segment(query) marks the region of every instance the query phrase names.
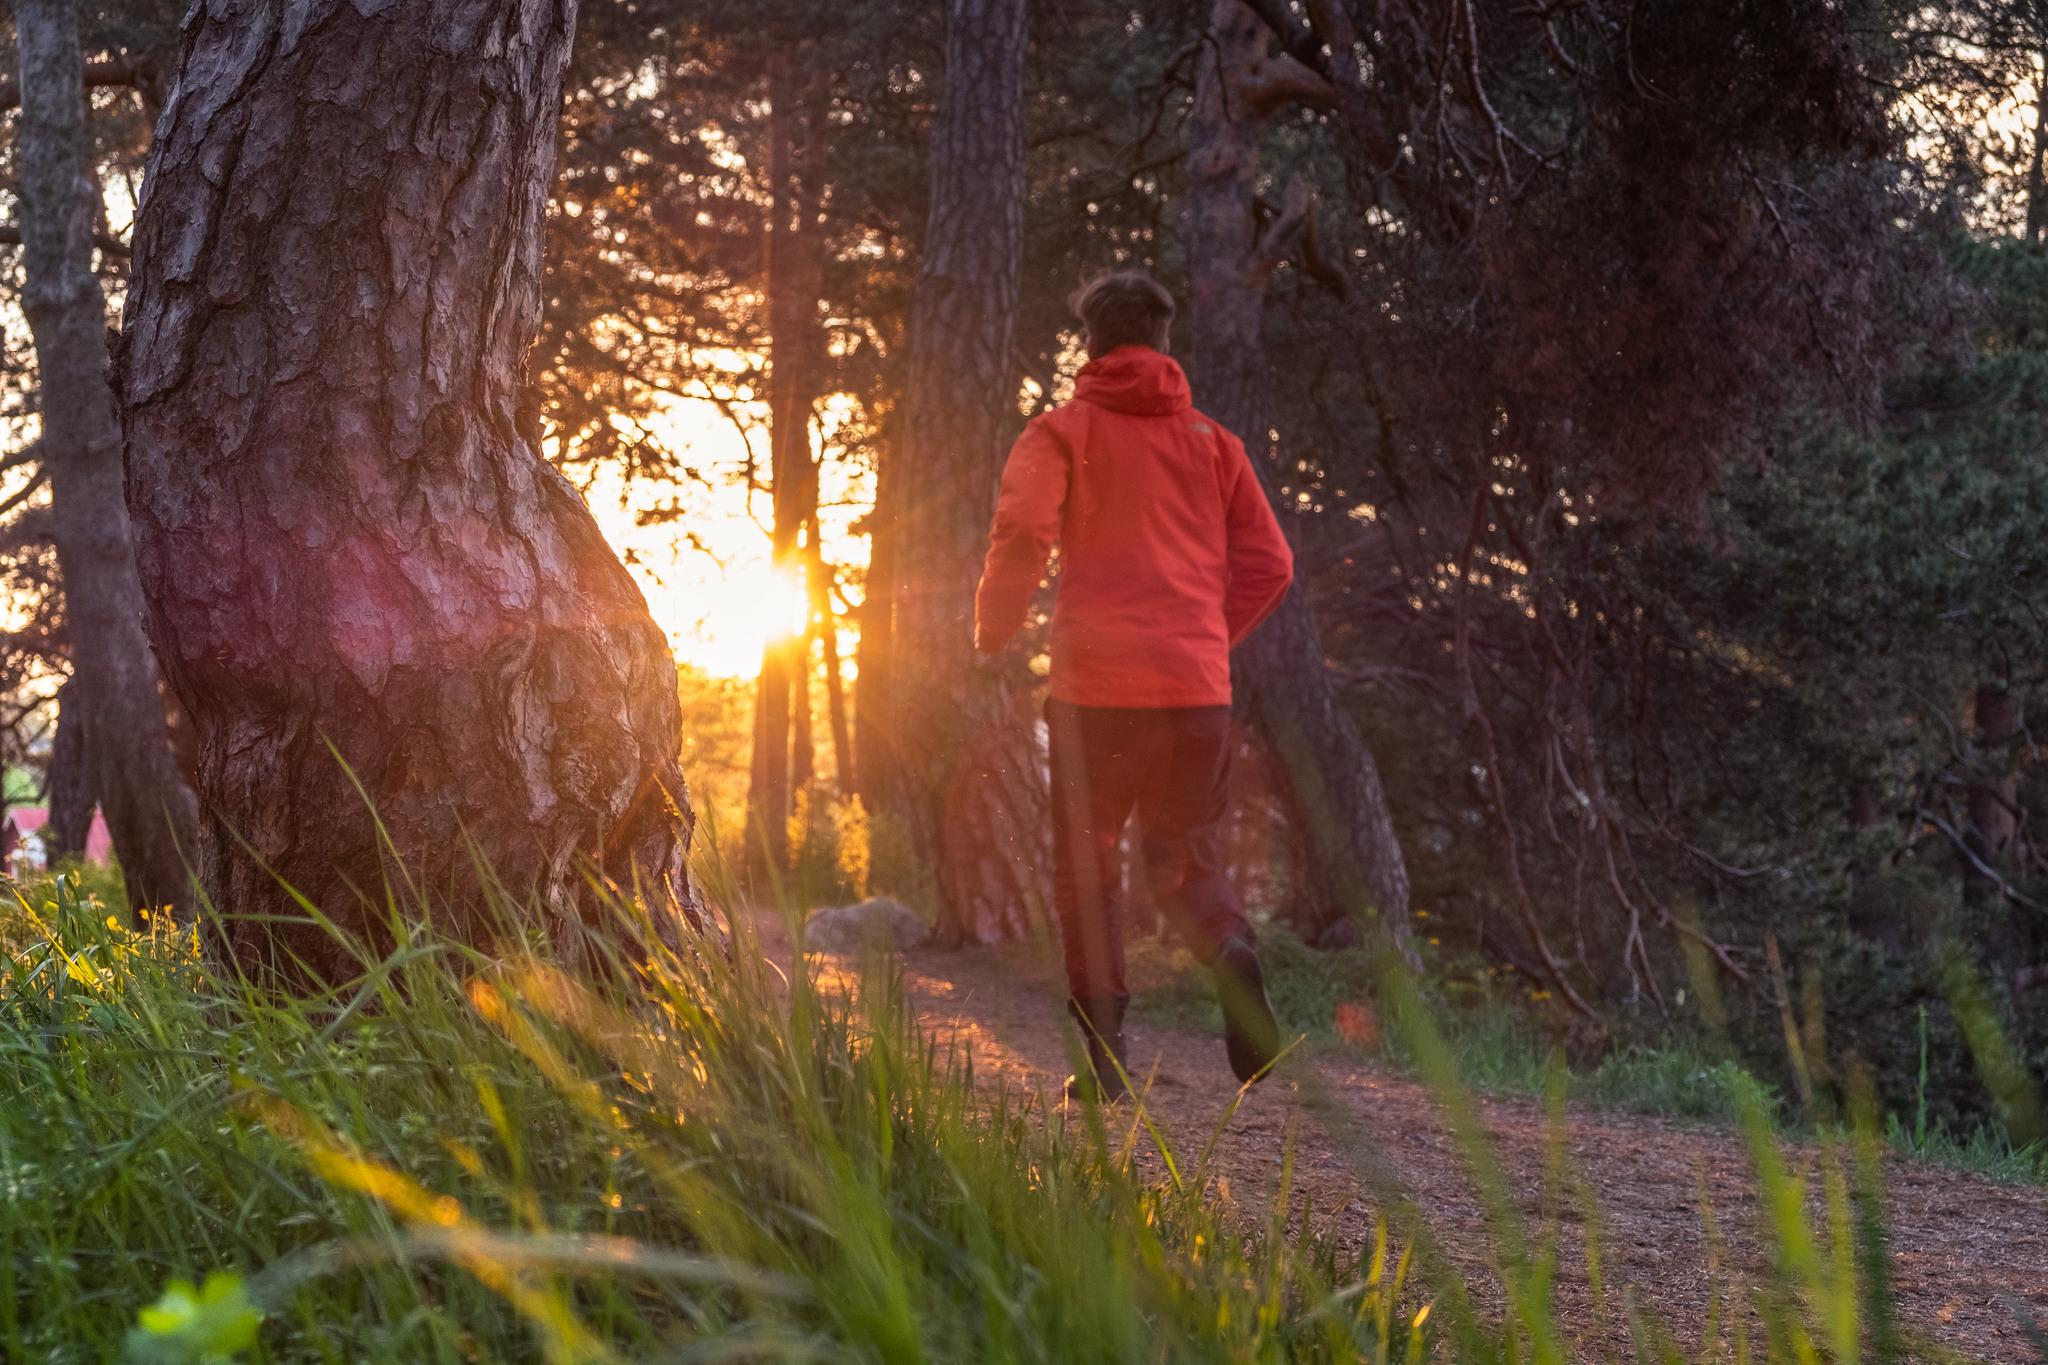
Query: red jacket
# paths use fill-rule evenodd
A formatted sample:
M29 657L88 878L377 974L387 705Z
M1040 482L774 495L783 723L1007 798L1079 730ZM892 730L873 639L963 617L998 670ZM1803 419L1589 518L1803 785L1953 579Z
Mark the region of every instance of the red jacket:
M1276 607L1292 581L1292 555L1239 439L1191 406L1187 379L1177 362L1148 347L1126 345L1091 361L1080 371L1074 402L1033 419L1009 454L977 599L976 648L993 654L1020 628L1055 541L1060 543L1061 573L1052 623L1052 695L1062 701L1088 706L1173 707L1229 704L1231 697L1228 651Z

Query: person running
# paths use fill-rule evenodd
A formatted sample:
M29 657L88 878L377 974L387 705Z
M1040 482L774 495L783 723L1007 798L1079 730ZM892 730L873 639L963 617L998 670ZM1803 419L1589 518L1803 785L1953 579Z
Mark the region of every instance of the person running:
M1071 1083L1113 1100L1125 1093L1122 1024L1127 1000L1118 845L1135 810L1149 887L1178 933L1211 972L1224 1008L1228 1059L1240 1082L1260 1077L1277 1052L1278 1036L1243 904L1225 869L1224 827L1232 738L1229 653L1281 602L1292 580L1292 554L1240 439L1193 407L1186 374L1166 353L1175 300L1157 280L1140 270L1115 270L1091 279L1073 299L1091 357L1078 375L1073 401L1031 421L1008 456L976 604L976 648L993 655L1020 629L1056 541L1061 551L1048 704L1054 828L1054 893L1072 1014L1082 1031L1092 1074Z

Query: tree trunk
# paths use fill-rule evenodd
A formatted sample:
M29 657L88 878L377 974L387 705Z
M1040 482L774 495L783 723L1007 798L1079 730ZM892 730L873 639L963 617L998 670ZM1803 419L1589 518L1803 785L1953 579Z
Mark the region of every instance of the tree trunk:
M757 878L771 870L785 868L788 860L786 821L790 810L789 753L788 749L791 658L789 641L775 637L764 646L761 669L757 679L748 797L748 864Z
M1408 880L1377 766L1329 678L1319 631L1305 585L1297 581L1278 610L1239 648L1234 660L1241 707L1270 750L1305 859L1288 918L1309 941L1337 941L1370 923L1392 947L1407 952ZM1260 139L1273 108L1265 91L1285 85L1274 77L1292 59L1267 57L1268 29L1242 0L1217 0L1212 11L1212 44L1201 59L1187 151L1188 203L1184 241L1191 272L1195 383L1201 407L1244 439L1268 496L1278 502L1262 319L1266 280L1282 258L1273 252L1283 244L1259 239L1254 215Z
M574 0L362 5L253 0L193 11L182 64L149 161L124 332L129 503L158 654L196 729L203 800L198 866L235 955L254 969L302 964L318 977L353 971L352 957L318 926L237 918L298 915L281 878L344 929L376 941L384 886L464 937L491 935L473 858L539 913L575 963L589 867L644 889L664 930L697 910L685 867L692 821L679 767L680 715L674 661L638 590L575 491L541 459L519 399L540 309L541 238Z
M89 715L76 675L60 688L56 700L58 719L49 762L47 789L49 816L43 836L47 855L53 865L61 858L85 854L94 812L98 802L90 768Z
M790 681L790 738L789 779L792 792L800 791L816 779L816 748L811 701L811 658L815 634L807 629L797 640L793 651L795 665Z
M911 319L911 359L901 466L892 482L895 596L889 705L887 799L939 889L941 939L984 942L1021 934L1048 903L1049 796L1028 696L977 659L972 646L973 598L1019 382L1012 350L1020 280L1025 187L1021 108L1026 37L1026 0L948 0L945 81L931 142L932 187L928 226Z
M2037 54L2041 73L2036 79L2037 85L2027 184L2026 215L2024 230L2026 242L2038 252L2048 241L2048 181L2044 181L2044 163L2048 163L2048 46Z
M765 275L771 363L768 385L771 424L772 566L783 581L796 581L802 570L800 530L816 505L816 473L808 424L816 396L815 357L817 343L818 251L799 139L809 140L814 117L798 111L798 81L785 57L776 57L770 67L770 214ZM784 633L779 629L765 647L757 697L749 793L750 853L763 864L757 873L788 866L787 822L792 808L792 707L802 682L805 638L801 631Z
M2014 750L2021 734L2019 701L2012 692L2001 683L1987 683L1977 688L1974 704L1976 758L1967 791L1968 832L1966 842L1974 860L1965 868L1965 895L1980 902L1994 902L2004 888L2001 879L2011 867L2014 842L2018 829Z
M808 543L808 560L806 573L812 618L821 645L826 693L827 714L833 749L835 787L842 796L851 796L857 790L853 763L852 734L847 713L839 653L838 619L832 606L832 573L823 559L821 539L815 530Z
M791 711L789 777L792 793L800 791L814 782L816 775L816 749L811 691L813 647L817 640L816 618L810 607L812 592L810 581L813 556L811 545L818 536L814 517L804 528L805 544L800 553L799 574L804 585L805 619L803 629L794 643L790 703Z
M897 585L895 581L896 546L899 534L894 493L899 450L884 439L876 472L875 506L868 516L870 554L858 616L857 670L853 691L853 777L847 788L859 793L870 812L883 809L894 789L894 766L891 746L894 619Z
M103 809L133 906L190 903L186 858L197 822L196 801L173 758L158 689L158 672L143 626L144 604L123 490L121 433L107 376L106 304L93 268L93 228L98 201L89 159L78 15L73 0L23 0L16 12L21 94L21 223L24 251L23 310L35 339L42 404L42 451L51 486L53 535L62 579L73 677L65 689L67 726L82 722L87 821L94 796Z

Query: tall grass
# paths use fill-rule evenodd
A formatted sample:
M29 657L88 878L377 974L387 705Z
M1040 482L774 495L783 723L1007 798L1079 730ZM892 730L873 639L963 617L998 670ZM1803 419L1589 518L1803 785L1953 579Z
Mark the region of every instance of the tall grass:
M276 1361L1384 1359L1408 1350L1394 1266L1340 1255L1325 1238L1288 1239L1286 1190L1269 1213L1213 1203L1195 1166L1176 1184L1139 1176L1132 1114L1051 1107L1044 1095L976 1084L970 1056L936 1049L919 1037L885 974L850 1001L776 974L741 936L732 953L669 954L624 910L600 941L634 943L603 984L569 978L535 950L478 953L396 918L396 945L347 987L303 1001L207 970L188 927L123 928L63 881L46 903L16 905L4 928L10 962L0 998L0 1346L9 1360L192 1359L234 1352L258 1312L251 1358Z
M1175 1151L1139 1104L1102 1109L977 1078L972 1057L925 1040L886 970L848 994L775 969L739 922L729 952L705 943L674 951L623 901L588 937L601 969L571 978L505 908L503 941L489 953L435 937L418 914L390 907L391 949L365 959L359 979L307 999L209 968L188 925L123 926L69 879L0 911L0 1296L0 1348L22 1361L1003 1361L1560 1360L1590 1347L1554 1309L1561 1209L1581 1203L1592 1283L1600 1288L1599 1210L1564 1163L1562 1089L1552 1077L1558 1134L1543 1218L1526 1221L1473 1116L1456 1049L1403 978L1383 982L1393 1029L1437 1094L1486 1213L1506 1308L1490 1321L1449 1266L1419 1210L1361 1149L1346 1147L1389 1220L1375 1244L1347 1251L1293 1195L1291 1138L1275 1189L1223 1198L1207 1151ZM1877 1165L1863 1145L1829 1146L1803 1176L1744 1095L1777 1271L1762 1284L1725 1281L1697 1357L1742 1360L1892 1359L1900 1339L1884 1283ZM1628 1302L1626 1339L1643 1358L1683 1359L1651 1303ZM1312 1067L1292 1071L1309 1122L1333 1107Z

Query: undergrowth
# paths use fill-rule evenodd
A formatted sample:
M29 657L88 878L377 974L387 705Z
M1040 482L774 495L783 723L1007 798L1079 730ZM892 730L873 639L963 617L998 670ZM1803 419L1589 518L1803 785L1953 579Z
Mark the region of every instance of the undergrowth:
M1729 1128L1745 1118L1738 1094L1749 1093L1773 1129L1789 1134L1812 1131L1794 1100L1729 1056L1725 1044L1673 1029L1656 1041L1623 1043L1568 1071L1567 1090L1572 1102ZM1380 991L1371 954L1364 949L1318 950L1281 928L1261 936L1261 959L1276 1013L1289 1031L1307 1037L1312 1048L1386 1060L1412 1071L1417 1064L1398 1031L1387 1029L1377 1015ZM1546 1016L1506 974L1482 969L1434 976L1441 1028L1456 1054L1462 1083L1493 1093L1540 1097L1549 1084L1556 1039ZM2048 1144L2018 1145L2003 1128L1986 1123L1961 1131L1928 1116L1923 1067L1921 1100L1914 1114L1886 1114L1883 1131L1895 1150L2005 1183L2048 1183ZM1221 1018L1208 977L1185 951L1145 939L1131 949L1136 974L1145 984L1132 1005L1137 1016L1157 1024L1210 1032L1221 1031Z
M9 1359L41 1361L1044 1361L1562 1361L1621 1331L1645 1359L1685 1360L1650 1301L1600 1301L1599 1213L1563 1158L1563 1074L1548 1070L1555 1151L1539 1224L1525 1220L1487 1146L1461 1075L1462 1046L1403 977L1380 983L1390 1037L1433 1088L1483 1210L1504 1305L1481 1315L1417 1208L1358 1150L1358 1176L1386 1217L1377 1244L1344 1247L1292 1192L1290 1135L1269 1188L1230 1193L1209 1168L1215 1149L1178 1150L1138 1104L1104 1109L977 1078L972 1057L920 1036L888 971L872 971L851 995L775 969L739 922L729 948L693 940L672 951L642 913L620 902L588 936L602 969L572 978L509 905L490 952L437 938L414 907L389 906L390 952L365 960L360 978L305 998L237 978L204 958L191 927L158 920L129 927L65 877L0 911L0 1196L0 1343ZM1911 1341L1889 1314L1874 1126L1788 1166L1756 1088L1739 1081L1727 1089L1752 1144L1774 1269L1760 1280L1719 1269L1699 1360L1891 1360ZM1575 1206L1602 1321L1564 1329L1554 1299L1565 1210ZM1331 1109L1313 1068L1291 1068L1306 1122Z
M486 955L394 915L395 947L349 984L303 1000L228 977L202 960L193 930L160 921L129 929L64 879L4 914L7 963L0 987L0 1335L0 1356L27 1361L260 1359L265 1361L770 1360L970 1361L1405 1359L1417 1295L1402 1293L1405 1259L1285 1234L1292 1216L1318 1227L1281 1187L1249 1208L1210 1198L1200 1154L1178 1154L1178 1179L1143 1179L1132 1162L1142 1129L1133 1113L1068 1107L1037 1093L976 1088L971 1057L925 1044L885 974L848 1002L776 973L744 936L724 952L667 953L623 906L594 945L613 954L604 980L573 979L514 936Z

